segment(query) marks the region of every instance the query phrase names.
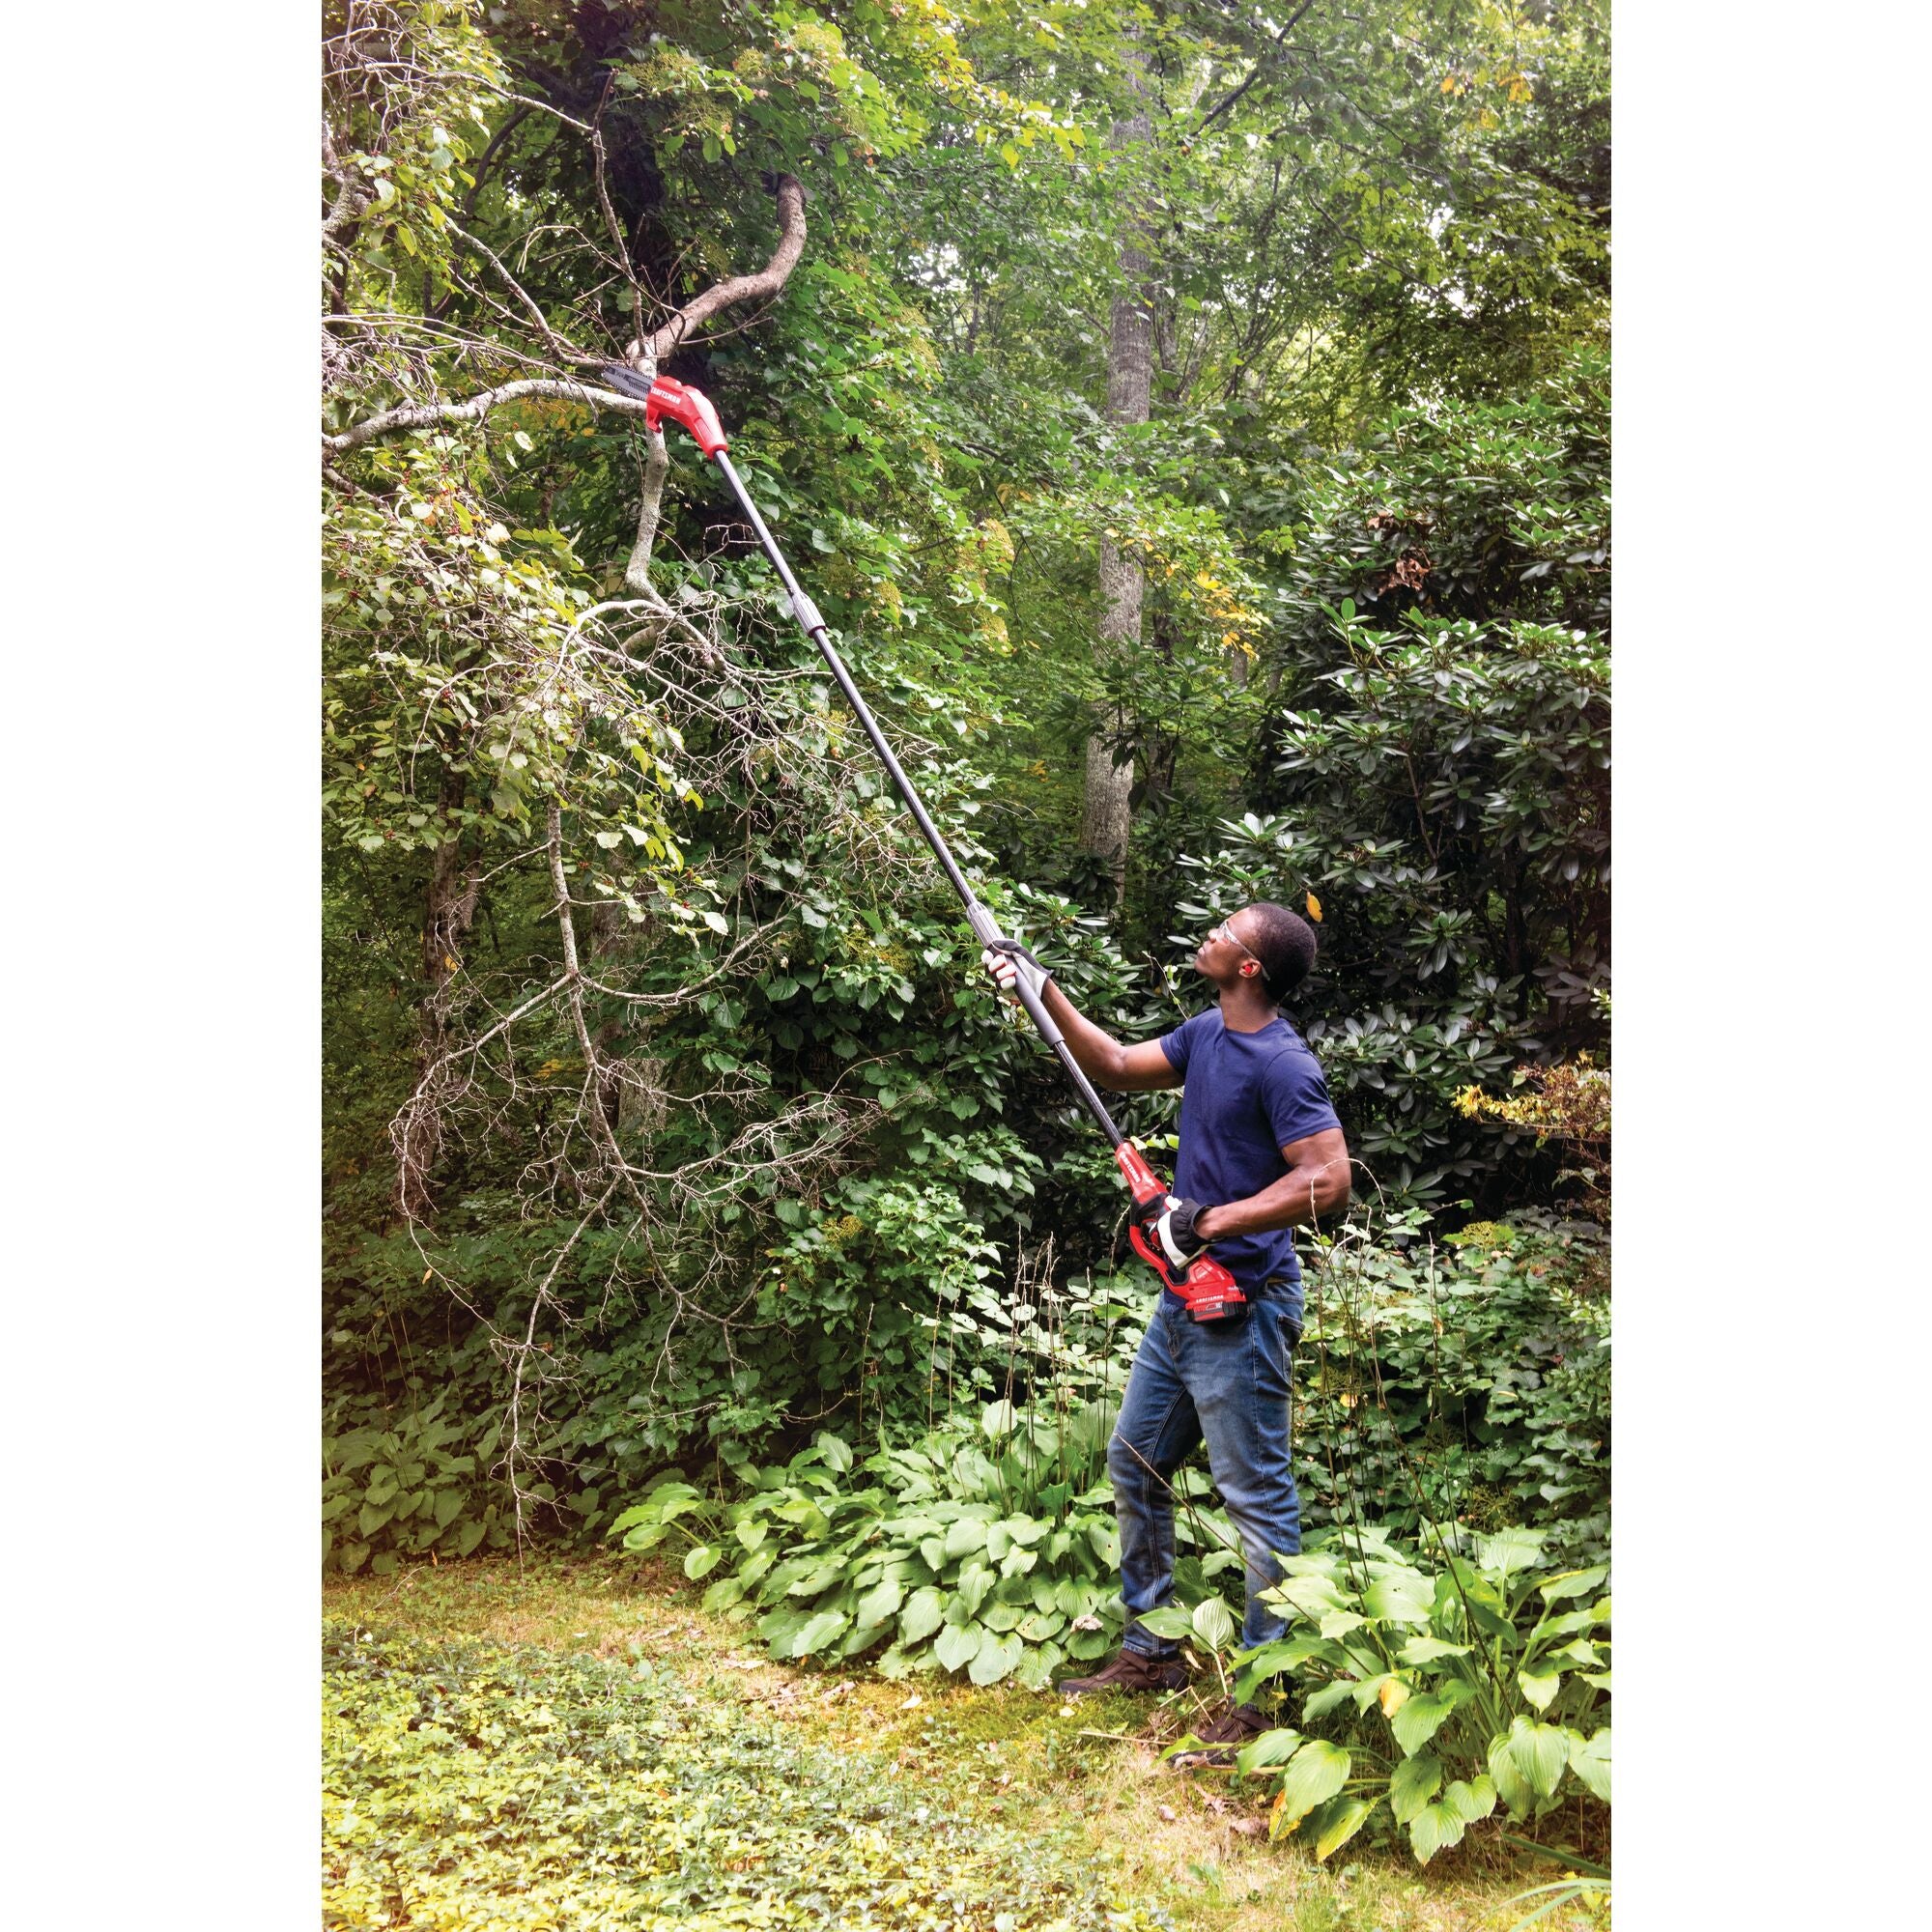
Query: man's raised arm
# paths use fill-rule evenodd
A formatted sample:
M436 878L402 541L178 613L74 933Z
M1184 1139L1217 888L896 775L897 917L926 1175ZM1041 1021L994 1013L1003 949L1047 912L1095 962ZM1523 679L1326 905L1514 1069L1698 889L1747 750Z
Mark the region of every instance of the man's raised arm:
M1039 994L1047 1012L1060 1027L1077 1065L1096 1087L1115 1092L1148 1091L1180 1086L1182 1080L1156 1040L1123 1045L1080 1013L1029 950L1010 940L982 954L982 962L1003 990L1010 993L1024 962L1041 976Z

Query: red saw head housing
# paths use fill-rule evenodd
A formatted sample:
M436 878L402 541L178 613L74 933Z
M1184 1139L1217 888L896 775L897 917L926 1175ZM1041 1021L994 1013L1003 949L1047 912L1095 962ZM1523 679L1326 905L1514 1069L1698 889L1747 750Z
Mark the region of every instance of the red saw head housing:
M652 384L647 399L646 429L658 431L661 417L667 415L686 428L708 457L726 450L728 444L713 404L699 391L670 378L659 376Z

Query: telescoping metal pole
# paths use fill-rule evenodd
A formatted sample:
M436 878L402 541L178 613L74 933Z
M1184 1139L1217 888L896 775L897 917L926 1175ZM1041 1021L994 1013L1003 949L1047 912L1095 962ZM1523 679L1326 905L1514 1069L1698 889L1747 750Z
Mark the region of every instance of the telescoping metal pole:
M984 945L1006 937L993 915L977 897L831 640L821 612L799 584L724 448L712 452L786 589L795 619L820 652L866 732L897 791L963 903L971 927ZM1040 994L1022 976L1013 989L1037 1031L1055 1053L1078 1095L1115 1149L1125 1139L1100 1096L1073 1058L1059 1026L1046 1011Z
M964 905L970 926L984 946L1006 938L996 919L976 895L833 644L821 612L799 583L726 453L727 441L713 406L702 393L671 378L659 377L647 386L636 371L611 364L599 373L618 392L646 402L646 428L656 432L664 415L681 423L721 469L784 586L794 617L821 654L917 825ZM1080 1100L1106 1136L1137 1209L1174 1201L1136 1147L1122 1132L1095 1089L1076 1062L1022 961L1013 990L1034 1026L1055 1054ZM1246 1298L1228 1271L1208 1255L1200 1256L1179 1275L1151 1246L1145 1228L1137 1223L1129 1233L1132 1245L1187 1305L1195 1321L1214 1321L1241 1312Z

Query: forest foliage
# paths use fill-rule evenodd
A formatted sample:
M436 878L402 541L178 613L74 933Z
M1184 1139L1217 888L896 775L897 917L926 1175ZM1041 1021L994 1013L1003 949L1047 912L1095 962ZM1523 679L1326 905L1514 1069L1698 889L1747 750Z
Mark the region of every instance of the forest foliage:
M1312 1521L1534 1523L1587 1560L1606 1540L1608 1309L1600 1232L1606 1111L1531 1105L1608 1078L1608 53L1601 0L1370 0L1369 6L747 0L735 5L329 0L324 156L325 1558L343 1570L609 1528L626 1509L685 1484L749 1609L772 1497L822 1508L823 1472L852 1509L930 1515L894 1578L841 1573L790 1605L919 1650L980 1552L989 1580L964 1625L1005 1646L1031 1618L1057 1644L1102 1603L1087 1484L1028 1465L1028 1499L915 1496L918 1459L1014 1453L988 1405L1058 1431L1114 1388L1148 1293L1125 1250L1113 1168L1033 1037L993 999L961 919L709 466L593 390L628 346L714 399L743 472L971 876L1100 1024L1144 1038L1204 1004L1181 963L1203 926L1256 895L1308 908L1323 951L1296 1015L1327 1068L1370 1217L1315 1244L1297 1420ZM1133 778L1125 863L1081 848L1085 746L1099 733ZM1112 318L1141 301L1153 344L1148 420L1108 412ZM1130 559L1147 588L1138 648L1098 652L1100 546ZM680 332L674 315L715 285L781 259L803 222L781 287ZM1122 1109L1156 1148L1174 1128L1172 1094ZM1006 1561L1067 1538L1035 1586ZM1130 233L1151 266L1138 286L1121 269Z

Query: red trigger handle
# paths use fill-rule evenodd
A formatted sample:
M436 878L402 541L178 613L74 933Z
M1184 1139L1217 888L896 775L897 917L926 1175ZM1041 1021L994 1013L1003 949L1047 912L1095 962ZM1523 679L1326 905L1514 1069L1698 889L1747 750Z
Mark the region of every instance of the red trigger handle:
M1244 1312L1247 1297L1227 1268L1208 1255L1200 1256L1178 1280L1166 1257L1151 1242L1138 1221L1129 1228L1129 1240L1138 1254L1152 1267L1165 1285L1185 1302L1192 1320L1210 1322ZM1122 1140L1114 1150L1117 1163L1137 1208L1167 1197L1168 1191L1131 1142Z

